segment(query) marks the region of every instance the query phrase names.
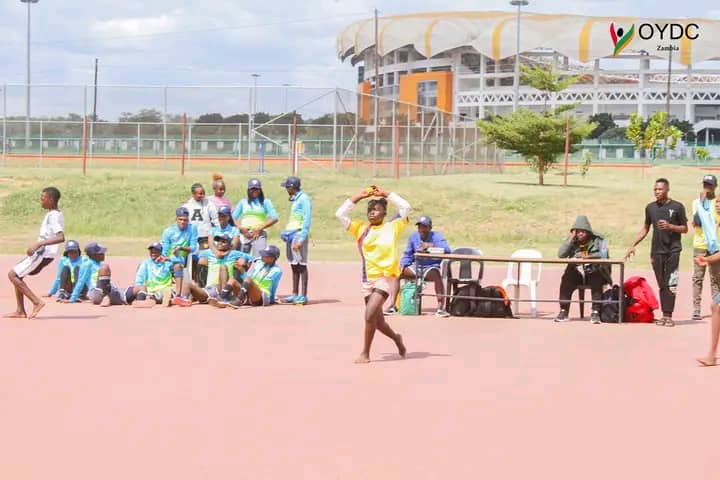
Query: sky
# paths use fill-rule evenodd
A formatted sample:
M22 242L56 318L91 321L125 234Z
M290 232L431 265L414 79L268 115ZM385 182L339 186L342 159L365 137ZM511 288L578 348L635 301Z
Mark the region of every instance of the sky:
M40 0L31 6L31 67L33 84L93 84L93 59L99 59L99 85L238 85L253 86L253 73L258 74L257 85L271 87L258 89L258 110L283 110L286 90L290 109L323 94L323 90L301 90L293 86L355 89L357 73L347 60L342 64L335 55L336 35L350 23L371 16L376 7L381 15L448 10L512 10L507 0L416 0L412 2L396 0L309 0L301 1L275 0L264 2L241 0L155 0L151 2L136 0L55 1ZM531 0L526 10L534 12L608 16L622 15L661 18L720 18L720 6L716 1L695 0L681 4L667 1L628 0ZM0 60L3 66L0 76L0 83L21 83L25 82L27 6L18 0L0 1ZM235 89L233 95L225 95L221 89L171 89L168 97L168 111L223 111L227 114L248 109L251 89ZM164 103L162 88L117 89L104 88L98 95L99 111L109 117L117 116L120 111L135 111L141 107L161 108ZM33 88L33 113L49 115L90 108L82 87ZM8 87L7 116L25 112L23 87ZM330 102L329 96L317 102Z

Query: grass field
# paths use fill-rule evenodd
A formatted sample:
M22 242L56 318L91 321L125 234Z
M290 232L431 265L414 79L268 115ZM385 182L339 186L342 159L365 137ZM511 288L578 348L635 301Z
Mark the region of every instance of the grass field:
M645 170L601 168L593 169L584 179L578 174L569 175L569 187L562 187L562 176L558 170L546 175L546 186L536 186L537 175L520 168L507 168L504 174L479 173L441 176L418 176L396 180L379 179L372 181L352 175L324 172L319 169L300 173L304 188L313 197L314 213L311 234L311 259L350 260L358 258L355 247L334 216L335 210L348 195L371 183L396 191L408 199L413 207L413 219L422 214L431 215L436 229L443 232L452 246L473 246L481 248L485 254L508 255L515 249L524 247L537 248L547 257L553 257L577 214L587 214L594 228L608 237L612 257L622 255L641 226L645 204L652 200L653 179L664 176L671 181L671 196L685 204L689 217L692 199L699 194L702 170L690 167L656 167ZM0 253L20 254L36 235L43 213L37 200L42 187L55 184L62 192L61 207L65 214L67 236L84 243L95 239L110 246L110 254L143 256L147 243L158 238L164 228L174 222L174 209L190 197L190 185L196 181L204 184L210 194L210 172L193 172L181 178L177 173L156 172L90 171L86 177L64 169L6 168L0 171L0 225L5 233ZM280 244L279 234L287 218L289 204L285 190L278 185L285 175L278 172L261 175L265 193L277 207L281 220L269 233L272 242ZM228 196L235 202L245 194L245 186L250 175L227 173ZM648 237L641 245L634 264L646 266L650 242ZM685 235L683 269L689 269L692 235ZM364 207L358 206L354 213L359 217L364 216Z

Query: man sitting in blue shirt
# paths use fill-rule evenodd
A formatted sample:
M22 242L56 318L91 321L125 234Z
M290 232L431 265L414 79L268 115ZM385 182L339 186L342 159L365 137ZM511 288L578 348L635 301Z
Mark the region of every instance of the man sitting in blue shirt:
M415 263L415 252L427 253L429 248L442 249L442 253L450 253L451 251L446 240L441 233L432 230L432 219L427 216L421 216L416 223L417 231L409 236L406 248L400 262L400 279L416 280ZM437 296L438 308L436 312L436 316L448 317L449 313L444 309L444 287L440 268L441 260L434 258L422 258L418 260L422 266L424 280L433 282L435 286L435 292ZM393 305L384 313L389 314L397 313L395 306L395 300L398 293L396 289L393 296Z

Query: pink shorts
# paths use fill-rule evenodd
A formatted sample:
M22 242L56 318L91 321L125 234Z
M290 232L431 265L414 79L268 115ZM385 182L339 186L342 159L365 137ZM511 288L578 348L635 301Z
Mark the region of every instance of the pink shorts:
M379 290L389 294L391 282L395 282L398 280L393 277L380 277L375 279L369 280L362 282L362 289L363 297L367 297L371 294L373 290Z

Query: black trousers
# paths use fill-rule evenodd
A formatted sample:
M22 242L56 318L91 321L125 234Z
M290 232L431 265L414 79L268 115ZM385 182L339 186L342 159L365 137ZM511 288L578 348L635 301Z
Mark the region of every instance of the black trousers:
M591 286L592 309L598 311L600 310L602 295L602 288L605 281L602 274L598 270L588 273L582 274L575 265L568 265L561 279L559 298L560 302L560 308L564 310L569 310L572 294L579 285L586 284Z
M674 311L677 287L679 280L679 268L680 252L665 254L657 254L652 256L652 264L659 290L660 302L663 315L667 316L671 316Z

